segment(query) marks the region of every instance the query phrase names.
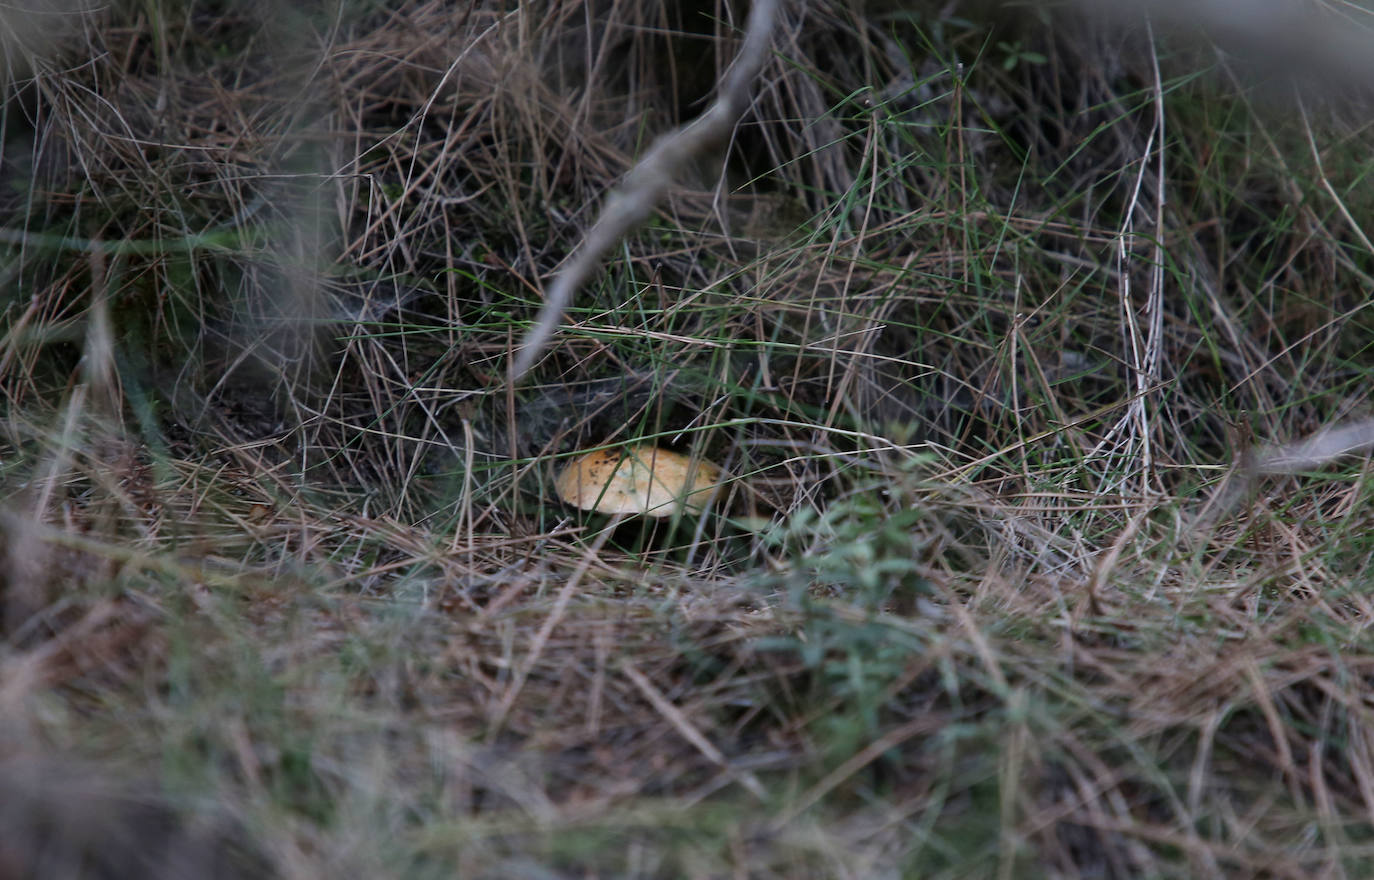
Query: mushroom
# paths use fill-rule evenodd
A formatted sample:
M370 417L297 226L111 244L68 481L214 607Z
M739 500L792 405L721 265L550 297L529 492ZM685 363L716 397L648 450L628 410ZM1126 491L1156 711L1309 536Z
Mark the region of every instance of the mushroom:
M695 459L645 443L618 448L596 450L573 458L557 478L554 489L563 501L580 509L615 515L639 514L659 518L671 516L680 502L688 512L699 514L709 505L719 487L724 472L716 465L703 459Z

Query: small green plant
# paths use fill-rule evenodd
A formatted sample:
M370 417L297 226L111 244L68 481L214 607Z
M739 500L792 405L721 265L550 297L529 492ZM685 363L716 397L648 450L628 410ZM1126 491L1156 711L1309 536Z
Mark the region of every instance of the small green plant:
M789 578L794 585L807 585L797 596L829 592L874 613L890 603L909 600L928 591L928 586L919 574L920 537L917 527L923 516L920 508L890 497L888 490L873 485L819 512L811 508L802 509L769 536L770 543L794 555L796 562Z
M900 483L866 486L821 512L808 508L798 512L768 536L769 543L796 561L782 576L791 606L800 614L801 624L793 637L771 641L771 645L795 650L806 668L815 672L818 695L843 704L823 716L824 738L837 754L849 754L878 730L886 690L924 646L923 636L909 628L896 628L884 616L917 610L917 600L930 593L930 586L921 575L922 533L919 527L924 515L909 491Z
M1012 71L1020 64L1044 65L1048 59L1042 53L1023 48L1021 40L1014 41L997 41L997 47L1004 55L1001 65L1004 71Z

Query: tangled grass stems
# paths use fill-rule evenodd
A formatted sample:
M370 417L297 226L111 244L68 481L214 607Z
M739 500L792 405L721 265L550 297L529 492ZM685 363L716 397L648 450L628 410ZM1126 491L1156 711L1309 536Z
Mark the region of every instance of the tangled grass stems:
M839 2L783 4L749 106L720 163L688 164L644 227L620 240L519 387L509 370L551 278L593 225L598 204L660 137L693 118L739 50L739 7L690 4L464 4L430 0L293 8L117 3L44 20L44 40L7 41L0 165L0 482L0 822L19 873L164 876L929 876L1367 876L1374 846L1369 438L1372 339L1368 93L1306 81L1255 81L1247 43L1201 44L1154 22L1095 22L1070 10L866 8ZM572 454L648 442L720 463L728 477L708 516L635 523L575 510L555 499L555 475Z

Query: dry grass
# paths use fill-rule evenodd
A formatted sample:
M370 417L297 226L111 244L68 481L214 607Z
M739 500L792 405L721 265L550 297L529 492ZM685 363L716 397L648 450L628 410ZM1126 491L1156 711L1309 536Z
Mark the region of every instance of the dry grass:
M891 877L1365 877L1374 869L1374 673L1370 440L1374 256L1368 92L1307 81L1254 81L1249 60L1124 23L1095 24L1068 13L787 3L752 106L725 156L685 170L666 207L577 295L553 344L518 389L503 380L546 287L613 185L657 135L698 112L739 44L739 10L713 5L347 3L296 8L163 0L32 18L7 46L0 183L3 433L0 437L0 825L0 876ZM551 493L557 463L580 448L647 439L717 460L733 477L715 515L653 523L611 521L561 507Z

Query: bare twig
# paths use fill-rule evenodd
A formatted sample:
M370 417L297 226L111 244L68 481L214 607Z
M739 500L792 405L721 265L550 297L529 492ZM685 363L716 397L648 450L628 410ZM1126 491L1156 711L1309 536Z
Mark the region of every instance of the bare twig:
M1374 418L1324 429L1303 441L1284 445L1271 446L1260 451L1254 462L1254 471L1258 474L1292 474L1320 467L1339 457L1358 453L1374 446Z
M1374 418L1323 429L1304 440L1286 444L1272 444L1241 457L1239 464L1199 513L1192 529L1196 533L1205 533L1209 525L1233 510L1253 492L1264 476L1293 475L1323 467L1343 456L1354 455L1374 448Z
M726 139L747 106L749 87L761 68L769 47L778 0L759 0L752 5L744 42L736 61L723 79L717 100L703 115L658 140L630 173L619 190L608 200L595 224L549 290L535 327L525 336L511 371L512 382L517 381L527 372L553 335L574 293L598 266L601 256L624 235L647 218L673 181L675 175L695 156Z

